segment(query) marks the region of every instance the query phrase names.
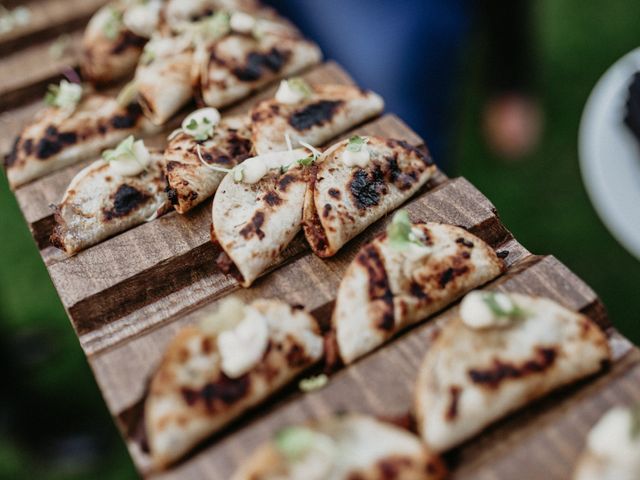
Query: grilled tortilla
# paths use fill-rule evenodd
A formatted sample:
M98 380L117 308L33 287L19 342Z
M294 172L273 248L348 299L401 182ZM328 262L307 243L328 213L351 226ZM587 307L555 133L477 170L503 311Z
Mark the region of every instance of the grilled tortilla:
M302 38L296 30L287 25L274 22L277 26L269 30L257 38L252 35L241 34L233 32L209 46L208 54L196 60L193 81L199 86L201 98L206 105L219 108L230 104L247 96L252 92L279 78L291 75L319 62L321 58L321 52L316 45Z
M506 298L515 305L520 313L518 317L496 317L501 323L472 327L459 314L446 323L425 356L418 375L415 406L419 431L425 443L436 452L446 451L472 437L497 420L557 388L597 372L609 360L610 354L606 336L589 318L566 308L549 299L509 293ZM476 309L474 315L482 314Z
M365 167L350 167L344 164L341 157L348 144L346 140L335 144L322 155L315 174L311 179L304 206L303 223L305 235L314 252L321 257L329 257L335 254L343 245L385 214L395 209L408 199L426 183L437 170L429 156L403 141L378 137L369 137L367 146L371 159Z
M300 140L315 145L320 145L366 120L382 112L384 105L382 98L373 92L363 90L356 86L338 85L317 85L312 87L312 92L301 101L293 104L285 104L273 99L264 100L256 105L251 112L253 140L257 154L262 154L272 150L281 151L287 148L285 138L288 133L293 144L297 145Z
M147 48L151 49L156 42L175 41L176 49L165 54L158 55L148 62L140 62L136 70L135 81L139 101L145 115L156 125L162 125L190 101L193 94L191 82L191 72L193 57L193 49L186 37L177 36L168 38L160 37L152 39Z
M198 143L191 135L181 133L171 140L166 149L164 156L169 198L175 209L181 214L185 213L211 196L215 192L224 176L223 172L215 171L203 164L202 160L211 165L227 168L231 168L251 155L252 147L250 136L248 117L244 116L237 117L224 117L216 127L213 138ZM198 155L197 145L200 145L201 160Z
M136 176L122 176L114 172L106 161L98 160L79 172L72 180L56 210L55 216L56 224L51 239L53 245L71 255L142 223L156 215L160 215L169 209L169 203L164 189L166 184L162 168L162 154L153 153L147 170Z
M112 2L98 10L89 22L85 30L82 43L81 70L85 79L92 82L101 84L108 83L124 78L133 72L148 38L137 35L126 27L121 19L127 7L124 1Z
M39 112L15 140L12 150L5 159L5 167L11 188L15 188L63 167L97 155L101 150L113 146L129 135L154 132L156 128L146 120L137 104L131 104L125 108L121 107L114 98L98 94L86 94L70 115L62 109L54 107L48 107Z
M259 403L290 381L304 369L320 359L323 352L323 344L314 319L307 313L276 300L256 300L248 306L238 305L238 301L226 300L215 317L204 320L200 326L187 327L179 333L169 346L159 368L153 377L145 404L145 423L151 456L156 466L163 467L180 458L200 441L212 434L251 407ZM225 372L234 367L232 377Z
M257 450L243 467L233 476L231 480L351 480L355 479L378 480L433 480L446 478L446 470L441 460L426 449L415 435L399 428L362 415L348 414L313 422L308 425L285 428L278 432L274 439Z
M379 346L399 331L422 320L456 300L468 291L498 276L504 269L503 262L485 242L460 227L437 223L413 224L413 230L424 246L409 245L397 250L384 232L370 243L362 247L346 271L339 288L332 320L341 359L348 364Z
M248 288L258 276L281 258L281 253L301 229L302 207L307 186L308 168L298 166L289 169L284 175L277 170L272 170L256 184L250 184L234 181L232 174L226 175L218 188L212 207L212 235L225 253L217 261L222 270L228 270L229 265L224 265L230 260L241 275L241 284Z

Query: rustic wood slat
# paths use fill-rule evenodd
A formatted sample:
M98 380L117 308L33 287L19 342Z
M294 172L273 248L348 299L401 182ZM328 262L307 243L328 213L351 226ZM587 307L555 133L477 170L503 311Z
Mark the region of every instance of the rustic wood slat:
M83 27L96 10L105 4L107 0L51 0L43 1L33 0L29 2L18 2L29 8L30 16L28 24L17 27L7 32L0 34L0 55L4 55L9 52L17 50L33 43L48 39L55 35ZM13 9L16 5L6 6Z
M81 32L76 32L71 35L70 45L74 47L66 51L58 58L51 57L50 48L54 40L31 46L4 56L0 61L0 108L5 109L33 99L37 96L43 95L48 84L56 82L61 76L62 71L66 68L73 68L78 64L80 40L82 36Z

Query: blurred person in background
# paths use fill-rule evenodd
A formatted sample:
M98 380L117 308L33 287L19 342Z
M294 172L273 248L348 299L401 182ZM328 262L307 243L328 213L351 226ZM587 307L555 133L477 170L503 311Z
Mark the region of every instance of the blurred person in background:
M506 160L517 160L529 154L538 143L542 120L541 111L533 90L533 34L531 21L533 1L522 0L268 0L271 4L292 20L310 38L318 42L327 58L336 60L352 74L357 83L380 94L385 98L388 111L398 114L419 134L425 138L435 160L445 171L449 168L448 152L456 94L461 84L461 58L475 28L481 29L485 40L486 100L482 119L486 141L495 154Z

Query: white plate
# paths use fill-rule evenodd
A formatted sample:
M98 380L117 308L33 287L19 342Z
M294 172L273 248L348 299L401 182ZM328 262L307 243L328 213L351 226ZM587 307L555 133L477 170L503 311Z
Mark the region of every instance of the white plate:
M593 90L583 112L579 134L579 153L582 176L589 196L598 214L613 236L636 258L640 259L640 143L624 123L625 107L629 87L633 74L640 70L640 47L626 55L614 64L599 81Z

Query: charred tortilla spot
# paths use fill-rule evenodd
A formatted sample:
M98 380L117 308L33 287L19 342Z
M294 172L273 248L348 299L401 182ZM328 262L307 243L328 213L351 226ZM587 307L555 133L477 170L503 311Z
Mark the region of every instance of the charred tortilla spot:
M440 288L444 288L447 284L453 280L458 276L465 274L469 271L469 266L464 266L457 268L450 267L445 270L440 276L438 281Z
M461 256L465 259L470 259L471 255L468 251L465 251L461 253Z
M341 197L341 191L335 188L331 188L328 190L328 194L333 198L337 200L339 200Z
M77 134L71 131L67 132L59 132L55 126L49 125L45 131L45 137L39 140L36 146L36 155L39 160L44 160L58 153L66 146L76 143L77 139Z
M120 34L115 44L111 50L111 54L121 54L126 50L130 48L141 48L147 43L147 39L139 36L128 30L126 30Z
M461 387L457 386L458 385L450 386L449 391L450 399L448 408L446 414L446 419L449 421L453 421L457 417L458 411L458 403L461 392Z
M192 406L201 401L204 403L208 411L214 411L216 402L221 402L227 406L236 402L248 394L250 385L248 373L236 379L232 379L221 373L219 379L215 382L210 382L200 389L193 389L184 387L180 390L187 405Z
M519 365L508 362L504 362L498 359L494 359L493 364L490 368L484 369L470 369L468 372L470 378L474 383L486 386L493 389L497 388L502 382L511 379L517 379L543 372L548 369L554 364L557 357L557 352L555 348L551 347L537 347L533 358L524 362Z
M31 139L26 139L22 145L25 155L31 155L33 150L33 140Z
M373 206L378 205L384 184L383 174L377 165L372 172L368 173L362 169L358 169L354 174L349 184L349 188L358 208L363 209Z
M270 70L273 74L279 72L288 58L288 54L274 47L267 53L252 52L248 54L244 67L235 67L232 72L239 80L249 82L259 80L262 76L265 70Z
M290 174L286 174L281 177L278 181L278 187L280 191L286 192L288 186L296 180L295 176L294 176Z
M372 302L380 301L384 305L382 315L377 327L386 331L391 331L395 323L393 302L394 298L390 286L388 277L381 257L377 247L373 244L367 244L361 251L356 258L356 262L363 266L367 270L369 280L368 289L369 297Z
M114 218L125 216L140 206L148 201L151 197L150 195L135 188L127 184L122 184L119 187L114 196L113 209L104 211L104 217L106 220L110 220Z
M414 171L403 172L398 165L397 156L397 152L391 157L386 157L387 174L391 181L401 190L408 190L418 181L418 174Z
M104 134L108 131L107 127L103 124L102 123L98 125L97 129L100 134Z
M305 365L309 363L309 359L304 348L297 343L289 334L287 337L292 344L288 350L286 354L286 359L289 366L294 368L298 368Z
M403 140L392 139L388 139L386 143L389 148L394 149L398 148L398 147L414 154L427 166L433 165L433 160L421 150Z
M277 206L281 204L282 200L279 196L275 191L270 191L266 193L264 197L263 197L265 202L270 206Z
M458 237L456 240L456 243L460 244L468 248L472 248L474 247L474 243L473 242L462 237Z
M409 288L411 295L421 300L428 300L429 296L428 295L418 283L414 281L412 281Z
M201 348L202 352L206 354L209 354L212 350L212 341L210 337L206 337L202 339Z
M335 101L324 100L311 104L292 113L289 119L289 124L298 131L302 131L312 127L321 125L331 120L337 109L344 103L341 101Z
M10 152L6 155L4 159L4 163L5 169L10 167L14 165L17 160L18 155L17 154L21 137L17 135L14 141Z
M251 238L255 233L261 241L265 237L265 233L260 229L264 222L264 212L260 211L257 211L252 218L250 222L241 229L239 233L246 239Z
M142 113L140 106L136 103L132 103L127 106L125 114L116 115L112 118L110 122L112 126L116 129L125 129L134 127Z
M331 204L328 204L328 203L324 205L323 210L323 214L322 212L323 217L327 218L329 216L332 209L332 208Z

